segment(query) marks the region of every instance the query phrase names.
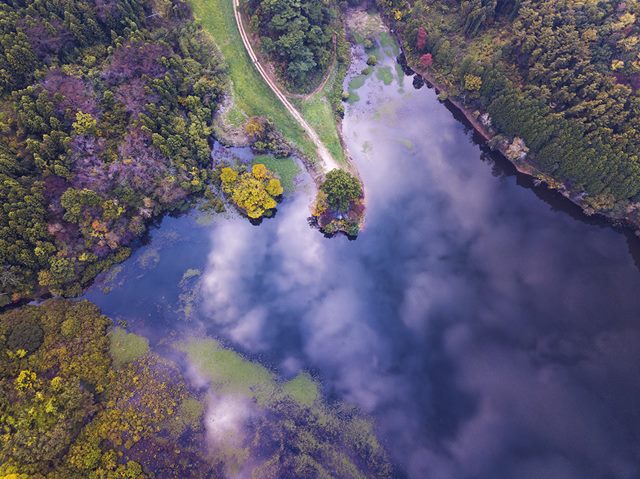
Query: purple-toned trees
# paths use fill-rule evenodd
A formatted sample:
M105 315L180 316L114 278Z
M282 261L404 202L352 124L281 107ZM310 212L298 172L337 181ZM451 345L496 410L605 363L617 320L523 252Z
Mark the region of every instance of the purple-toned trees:
M59 70L51 70L43 80L42 85L52 98L58 99L56 106L59 112L63 112L70 109L73 117L78 110L96 116L98 111L94 90L81 79L73 76L68 75Z
M111 189L112 185L103 157L106 142L103 138L89 137L81 135L74 138L70 145L72 163L75 176L72 181L72 185L76 188L85 188L104 193Z
M56 19L52 19L46 23L32 18L27 18L17 23L26 35L33 51L39 58L47 63L51 62L51 57L58 56L66 46L71 45L73 41L73 37L60 20Z
M168 166L168 162L152 144L150 138L140 130L135 130L126 135L118 149L118 160L109 165L108 173L111 180L117 183L129 186L135 190L142 191L153 190L158 180L163 174Z
M432 54L428 53L421 56L419 62L420 67L424 69L431 67L433 63L433 61Z
M103 74L103 78L110 84L118 84L133 78L138 78L144 75L152 77L158 77L164 74L166 70L165 66L161 64L160 59L171 54L170 50L166 47L158 44L140 43L130 43L116 49L113 54L110 65Z
M125 110L134 117L145 110L145 104L157 102L160 98L156 95L147 93L146 88L146 84L144 80L140 78L134 78L129 81L118 86L116 96L117 100L124 105Z

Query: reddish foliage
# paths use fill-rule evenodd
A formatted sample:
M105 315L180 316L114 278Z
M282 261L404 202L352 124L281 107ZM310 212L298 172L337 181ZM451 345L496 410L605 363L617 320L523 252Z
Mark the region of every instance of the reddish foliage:
M133 78L137 78L143 75L148 75L152 77L157 77L162 76L167 69L160 63L161 57L170 55L170 50L166 47L158 44L138 43L133 43L121 47L115 50L113 54L110 66L103 75L104 79L112 84L120 83Z
M72 140L70 147L73 164L73 170L77 173L72 182L74 187L80 189L85 188L105 193L110 189L111 185L106 166L102 158L106 141L102 138L78 136Z
M60 113L62 113L69 108L73 113L80 111L94 115L97 113L97 105L92 88L86 85L84 81L80 79L66 74L58 70L52 70L47 75L42 83L43 87L50 93L51 97L56 97L61 94L60 100L56 105Z
M127 185L136 190L147 192L152 191L159 178L162 177L167 167L167 162L158 149L152 145L149 136L139 130L135 130L126 136L118 149L119 159L109 165L109 178L117 184Z
M418 52L422 52L426 48L426 44L428 35L424 27L420 26L418 30L416 40L416 48Z
M144 111L145 104L157 102L160 99L155 95L151 95L146 92L145 87L145 82L140 78L135 78L130 81L121 85L117 88L116 99L124 105L126 111L133 116L135 116Z
M48 63L50 62L52 56L58 56L67 46L71 46L74 40L73 36L58 19L53 19L47 24L31 19L18 21L18 24L27 36L29 42L35 54L41 59Z
M419 62L420 67L424 69L429 68L433 63L433 59L431 54L429 53L428 53L421 56Z

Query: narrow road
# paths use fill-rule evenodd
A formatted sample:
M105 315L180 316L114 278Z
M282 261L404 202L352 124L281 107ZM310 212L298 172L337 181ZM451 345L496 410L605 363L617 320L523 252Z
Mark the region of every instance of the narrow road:
M238 29L245 47L254 65L264 80L285 107L305 131L316 147L319 158L325 172L340 168L339 166L325 146L316 132L307 122L293 105L289 101L274 82L269 77L257 58L244 27L242 19L239 10L239 0L233 0L233 8Z

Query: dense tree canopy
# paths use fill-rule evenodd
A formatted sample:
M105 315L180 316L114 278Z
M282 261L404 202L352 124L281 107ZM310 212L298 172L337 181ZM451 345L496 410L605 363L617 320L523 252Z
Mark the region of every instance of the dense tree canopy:
M191 22L188 8L182 0L67 1L55 0L14 1L0 3L0 232L0 302L4 303L42 287L57 293L72 294L108 265L129 255L127 245L144 231L146 221L162 212L182 207L189 194L203 192L209 175L211 120L224 84L221 64L213 47Z
M109 319L101 315L95 306L87 302L74 303L56 299L38 307L24 307L0 316L0 478L131 479L144 479L143 466L151 464L161 473L159 477L202 477L214 468L192 453L194 444L181 442L181 456L189 461L178 461L176 451L177 438L189 428L199 434L199 415L192 421L193 400L188 395L179 373L172 365L143 350L136 351L116 368L110 355Z
M230 167L225 167L221 169L220 177L223 191L228 194L235 205L251 219L258 219L270 214L277 205L276 199L282 195L284 191L279 180L268 170L264 164L255 164L250 172L237 170Z
M274 60L286 82L295 89L303 89L323 74L331 63L333 55L333 31L336 18L336 9L334 0L317 1L313 0L249 0L247 6L251 16L251 21L259 34L263 50Z
M339 169L334 169L328 173L326 179L321 186L321 190L327 195L327 202L330 207L340 212L347 212L352 202L358 199L362 196L362 187L358 179L346 171Z

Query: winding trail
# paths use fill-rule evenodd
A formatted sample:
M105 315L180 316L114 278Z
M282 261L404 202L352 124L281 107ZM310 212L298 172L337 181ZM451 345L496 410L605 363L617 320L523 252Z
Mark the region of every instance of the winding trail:
M253 63L263 79L289 112L305 131L316 147L317 152L325 173L340 167L321 140L319 136L316 132L307 122L293 105L289 101L276 84L271 79L264 68L260 63L257 56L254 51L244 27L242 19L239 10L239 0L233 0L233 8L237 26L245 48Z

